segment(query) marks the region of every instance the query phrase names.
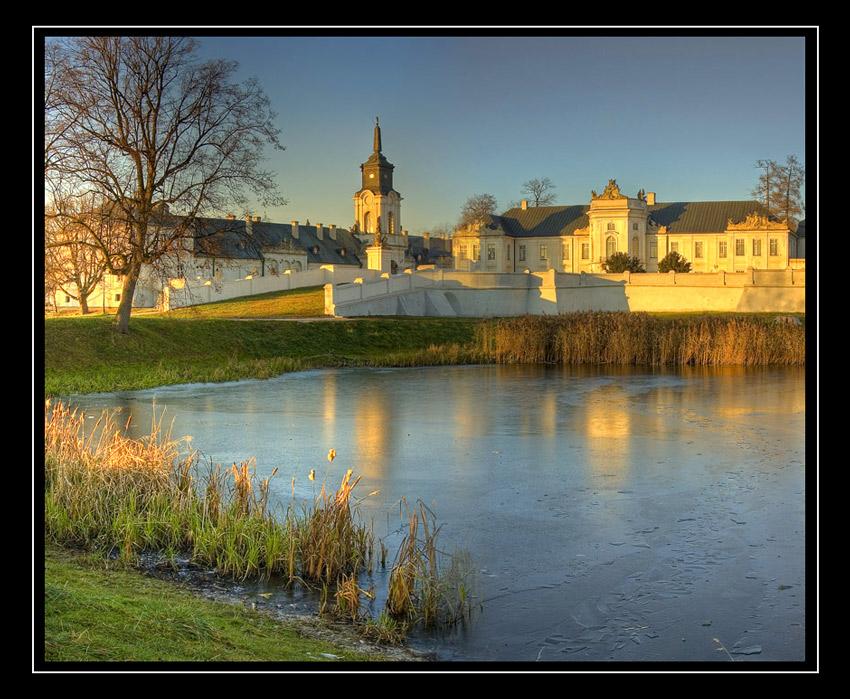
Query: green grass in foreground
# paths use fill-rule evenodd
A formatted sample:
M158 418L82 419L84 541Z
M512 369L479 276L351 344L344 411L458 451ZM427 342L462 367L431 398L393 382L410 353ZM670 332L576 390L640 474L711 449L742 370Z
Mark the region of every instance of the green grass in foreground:
M118 568L109 568L85 555L50 546L45 551L45 630L44 659L46 663L95 661L116 662L245 662L249 661L324 662L387 660L383 657L368 655L303 635L296 623L284 623L260 612L228 604L202 599L168 582L146 577L135 572Z

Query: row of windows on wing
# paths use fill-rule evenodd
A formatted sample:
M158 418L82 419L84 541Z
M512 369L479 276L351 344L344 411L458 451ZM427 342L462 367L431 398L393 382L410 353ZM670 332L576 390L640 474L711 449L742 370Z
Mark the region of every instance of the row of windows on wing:
M618 251L616 237L608 236L605 241L606 257L610 257ZM736 257L745 257L747 253L746 239L736 239L734 253ZM758 257L763 255L763 241L759 239L751 239L751 256ZM769 241L768 251L770 256L778 256L780 252L780 240L772 237ZM694 241L694 258L699 259L705 257L705 243L701 241ZM728 258L728 241L718 241L718 258ZM549 244L542 244L538 246L539 260L549 260ZM523 244L517 246L517 261L525 261L527 257L527 246ZM590 260L590 243L584 241L581 245L581 259ZM488 244L486 250L487 260L496 260L496 248L495 244ZM476 262L480 257L480 244L471 244L471 259ZM657 241L650 242L649 257L653 259L657 259ZM562 259L570 259L571 244L565 243L562 247ZM467 246L459 245L458 254L460 259L467 259ZM670 252L679 252L679 242L670 242ZM639 246L639 239L635 236L632 240L632 249L637 250ZM511 260L511 246L506 246L506 259Z

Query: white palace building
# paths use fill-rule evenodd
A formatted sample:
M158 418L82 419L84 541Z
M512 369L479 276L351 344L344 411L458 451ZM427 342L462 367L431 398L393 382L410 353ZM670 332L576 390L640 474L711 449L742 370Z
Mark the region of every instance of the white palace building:
M402 198L392 182L395 168L383 154L380 126L375 122L372 154L361 166L361 186L354 196L354 224L349 228L305 222L277 223L256 218L210 220L160 271L146 270L137 287L134 306L165 309L290 288L325 285L326 313L334 315L512 315L524 313L557 313L573 310L731 310L804 311L805 305L805 225L772 219L756 201L663 202L652 191L626 195L612 179L600 194L593 190L588 204L536 207L523 205L455 230L452 237L412 236L402 229ZM646 273L606 274L603 263L616 252L640 259ZM121 279L111 279L89 298L90 307L117 305ZM692 264L690 273L658 274L658 262L674 250ZM54 300L58 307L78 304L60 290Z

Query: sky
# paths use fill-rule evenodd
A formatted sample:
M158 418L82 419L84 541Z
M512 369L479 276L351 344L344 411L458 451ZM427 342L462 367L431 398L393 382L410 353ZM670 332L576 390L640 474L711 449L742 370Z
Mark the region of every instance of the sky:
M237 79L256 77L273 105L285 150L268 154L288 205L257 213L270 220L333 224L347 228L355 222L353 196L360 188L360 165L371 155L375 117L380 119L384 155L394 166L394 188L402 195L401 226L412 234L454 225L467 198L486 193L496 198L500 212L523 197L521 187L528 179L548 177L555 184L556 204L588 204L593 189L599 192L614 178L624 193L634 196L640 189L656 193L658 201L749 199L759 174L754 163L763 158L783 162L791 154L806 164L806 44L813 36L780 36L754 31L752 36L671 35L670 31L604 35L507 32L497 37L474 31L452 36L399 30L388 35L337 34L320 30L272 30L264 37L255 30L227 30L227 34L197 35L203 57L232 59L239 64Z

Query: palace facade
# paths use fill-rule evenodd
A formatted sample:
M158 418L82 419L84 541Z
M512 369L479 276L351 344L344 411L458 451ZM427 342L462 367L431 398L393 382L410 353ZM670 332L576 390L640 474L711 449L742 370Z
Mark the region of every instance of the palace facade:
M492 215L453 233L453 266L460 270L509 273L553 270L570 273L605 273L604 263L612 254L620 252L639 259L647 272L658 272L658 264L669 252L677 252L690 262L692 272L743 272L749 269L781 269L804 266L804 227L772 219L758 203L753 201L686 202L658 202L654 193L641 190L633 197L623 194L614 179L610 181L601 194L592 191L590 203L584 205L530 207L525 203L500 215Z

